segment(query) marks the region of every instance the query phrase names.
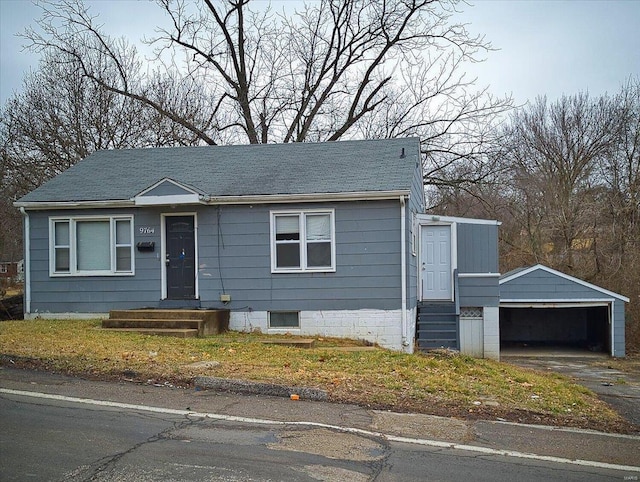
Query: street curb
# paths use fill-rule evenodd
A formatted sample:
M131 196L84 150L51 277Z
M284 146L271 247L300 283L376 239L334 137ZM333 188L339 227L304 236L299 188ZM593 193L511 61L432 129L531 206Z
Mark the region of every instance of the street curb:
M294 395L298 395L301 400L324 401L328 401L328 392L320 389L304 387L292 387L281 385L256 382L235 379L231 379L203 376L199 376L194 378L194 384L197 389L226 391L238 393L243 393L282 397L288 398Z

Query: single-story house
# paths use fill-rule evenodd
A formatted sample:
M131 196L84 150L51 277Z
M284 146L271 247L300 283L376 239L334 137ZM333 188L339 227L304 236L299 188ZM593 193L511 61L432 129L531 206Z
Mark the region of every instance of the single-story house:
M536 347L557 346L607 353L615 357L625 357L625 303L629 302L628 298L543 265L539 264L534 266L513 270L500 277L500 335L502 348L507 349L513 347Z
M96 152L14 203L23 212L25 248L25 317L105 317L111 309L162 308L230 309L230 327L236 330L361 338L395 350L413 351L416 338L420 349L449 346L480 356L499 357L497 222L426 215L419 138L337 142L112 150Z

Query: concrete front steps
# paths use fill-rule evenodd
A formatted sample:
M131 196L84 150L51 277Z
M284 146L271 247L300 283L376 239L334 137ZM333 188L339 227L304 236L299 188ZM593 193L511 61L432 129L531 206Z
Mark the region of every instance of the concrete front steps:
M229 323L229 310L200 310L178 309L139 309L135 310L112 310L109 314L109 319L102 320L102 329L118 332L132 332L150 335L171 336L184 338L193 337L200 337L217 334L227 330Z

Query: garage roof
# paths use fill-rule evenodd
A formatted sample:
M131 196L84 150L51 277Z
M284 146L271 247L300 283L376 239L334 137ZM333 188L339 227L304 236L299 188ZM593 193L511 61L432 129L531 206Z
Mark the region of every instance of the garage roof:
M540 264L534 266L512 270L501 276L499 282L501 289L501 301L512 301L516 299L520 300L539 301L574 299L592 299L597 293L629 303L629 298Z

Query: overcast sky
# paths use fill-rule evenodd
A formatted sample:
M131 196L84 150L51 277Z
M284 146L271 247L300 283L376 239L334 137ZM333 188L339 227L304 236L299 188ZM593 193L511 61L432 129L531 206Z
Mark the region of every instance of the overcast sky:
M478 86L489 85L492 92L497 95L512 94L517 103L524 103L540 95L546 95L552 100L562 95L586 91L593 95L615 92L631 76L640 77L640 0L474 0L461 15L471 32L482 34L499 50L487 53L487 61L469 68L470 74L478 77ZM37 65L37 56L21 50L22 40L14 35L22 31L39 16L39 10L28 0L0 0L0 104L4 104L11 92L21 89L21 80L25 72ZM163 18L154 5L141 0L94 0L89 2L94 13L99 13L108 33L127 36L133 41L145 33L152 33L154 26Z

